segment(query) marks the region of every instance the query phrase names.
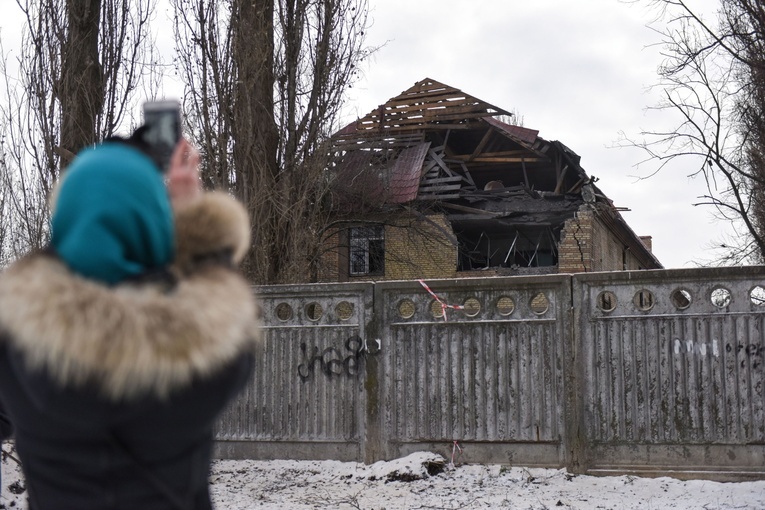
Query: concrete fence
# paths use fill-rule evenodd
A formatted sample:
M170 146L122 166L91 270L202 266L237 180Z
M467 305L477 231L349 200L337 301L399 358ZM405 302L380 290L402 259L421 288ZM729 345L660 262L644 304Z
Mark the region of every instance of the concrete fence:
M218 455L225 458L319 458L373 462L425 449L459 461L565 468L577 473L637 473L725 479L765 478L765 267L750 267L447 280L262 287L258 291L264 301L266 337L258 352L254 378L244 394L228 409L217 427Z

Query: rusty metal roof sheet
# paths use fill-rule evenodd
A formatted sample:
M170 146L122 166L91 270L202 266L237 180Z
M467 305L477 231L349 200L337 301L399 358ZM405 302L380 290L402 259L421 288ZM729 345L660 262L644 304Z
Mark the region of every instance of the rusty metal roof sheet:
M338 178L335 188L342 188L353 197L380 203L398 204L412 201L417 197L426 154L430 146L430 142L424 142L401 150L396 156L392 153L384 156L383 151L367 150L348 150L339 162L336 171Z
M536 130L508 124L491 117L485 117L483 120L507 136L530 147L537 141L539 131Z
M430 142L425 142L409 148L403 149L399 155L394 161L391 170L390 177L388 201L391 203L405 203L414 200L417 196L422 175L424 160L430 146Z

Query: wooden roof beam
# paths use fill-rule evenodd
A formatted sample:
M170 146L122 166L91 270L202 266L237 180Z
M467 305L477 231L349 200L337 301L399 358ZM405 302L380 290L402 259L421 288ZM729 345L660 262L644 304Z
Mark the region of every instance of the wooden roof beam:
M526 150L511 150L509 151L487 152L481 152L480 157L525 157L527 160L532 157L540 157L532 151ZM477 157L475 151L471 154L451 155L453 159L464 161L470 161Z
M360 131L371 129L376 129L399 126L438 125L446 121L458 121L484 118L486 113L480 112L474 113L454 114L432 115L400 116L386 116L380 123L380 119L365 119L357 122L356 129Z
M471 155L467 159L468 162L473 161L477 157L479 153L481 153L489 141L492 135L493 131L492 129L488 129L475 149Z
M357 127L360 134L366 131L378 135L392 133L388 136L394 136L394 133L404 131L411 131L415 129L455 129L466 130L471 128L475 125L472 123L442 123L422 122L420 119L420 122L415 122L401 123L393 126L374 124L376 125L366 125Z
M560 194L564 183L564 179L569 168L569 165L565 165L561 172L560 172L554 192L556 194Z
M485 157L481 156L473 159L469 162L476 163L535 163L544 162L547 160L545 158L533 157Z
M415 112L426 114L434 114L445 113L453 114L460 113L481 113L484 117L490 115L486 110L491 106L486 103L480 102L469 102L443 101L445 102L432 103L421 105L404 104L400 106L395 106L388 104L384 105L383 109L383 113L386 117Z

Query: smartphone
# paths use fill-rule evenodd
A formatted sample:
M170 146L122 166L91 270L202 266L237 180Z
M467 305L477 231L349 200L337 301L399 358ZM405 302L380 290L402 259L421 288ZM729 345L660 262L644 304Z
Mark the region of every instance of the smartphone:
M181 137L180 103L176 100L145 101L143 108L144 124L147 128L144 137L153 158L162 172L167 171L173 152Z

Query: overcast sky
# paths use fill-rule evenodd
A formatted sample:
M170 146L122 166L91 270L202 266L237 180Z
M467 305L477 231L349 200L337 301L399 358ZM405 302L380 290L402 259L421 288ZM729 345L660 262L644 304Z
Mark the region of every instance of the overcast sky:
M703 192L703 182L686 178L697 168L690 165L661 173L640 182L635 176L647 175L652 167L634 168L644 155L637 149L614 148L621 132L637 137L641 129L655 128L667 120L645 111L657 102L656 92L648 93L648 87L657 83L656 70L660 62L658 36L645 26L656 14L642 6L614 0L370 0L374 24L368 33L370 45L385 44L365 66L363 78L351 92L347 121L361 117L426 77L445 83L501 108L521 113L524 126L539 130L539 135L546 140L559 140L581 156L581 164L587 173L600 179L596 185L619 206L631 209L621 214L638 235L652 235L654 253L666 267L693 267L693 262L712 258L708 246L728 228L712 219L710 210L692 205ZM716 2L692 0L688 3L708 6Z
M641 130L668 126L666 117L658 118L645 110L657 102L657 92L649 93L647 88L657 82L656 71L660 58L657 35L645 26L654 16L644 5L612 0L369 0L373 25L368 31L368 43L382 48L364 64L362 78L350 92L345 123L364 115L426 77L437 80L506 110L519 112L526 127L538 129L541 137L562 142L581 156L582 165L589 175L599 178L597 185L619 207L631 209L621 214L637 234L653 236L653 251L665 267L689 267L713 257L708 246L730 229L713 219L709 209L692 205L703 192L703 182L686 177L697 169L690 164L641 180L653 167L635 168L644 155L634 148L615 148L621 131L634 138ZM6 55L18 39L21 23L13 0L2 0L3 10L0 28ZM716 0L692 0L688 3L709 8ZM161 8L156 21L167 24L166 10ZM158 30L167 37L170 30Z

